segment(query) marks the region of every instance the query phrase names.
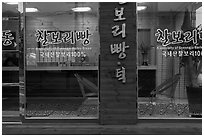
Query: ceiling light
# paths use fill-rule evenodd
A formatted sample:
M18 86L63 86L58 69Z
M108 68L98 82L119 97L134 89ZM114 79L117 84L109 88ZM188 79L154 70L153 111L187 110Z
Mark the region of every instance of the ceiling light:
M147 7L145 6L137 6L137 11L145 10Z
M36 8L26 8L26 12L38 12L38 9Z
M19 3L17 2L3 2L10 5L17 5Z
M75 7L77 8L72 8L72 11L77 12L86 12L91 11L91 8L89 7Z

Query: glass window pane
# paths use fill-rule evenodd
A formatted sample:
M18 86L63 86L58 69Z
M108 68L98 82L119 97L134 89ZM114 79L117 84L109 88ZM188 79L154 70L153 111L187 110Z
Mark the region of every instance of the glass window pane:
M201 117L202 113L202 81L198 78L202 76L202 62L201 57L202 47L202 39L199 37L202 32L202 27L199 22L201 13L198 9L202 7L201 3L170 2L154 2L150 3L142 2L138 4L138 46L138 105L138 117L141 118L163 119L170 118L180 118ZM187 40L186 36L188 33L191 38ZM194 61L195 65L192 65Z
M27 102L26 114L27 118L37 118L42 117L46 119L64 118L65 119L98 119L98 67L99 45L98 18L98 3L58 2L40 2L36 3L32 2L27 2L26 5L26 50L26 104Z
M2 3L2 110L3 122L7 122L11 119L14 121L19 121L19 70L19 36L20 14L17 9L18 9L18 3L11 5L7 3Z

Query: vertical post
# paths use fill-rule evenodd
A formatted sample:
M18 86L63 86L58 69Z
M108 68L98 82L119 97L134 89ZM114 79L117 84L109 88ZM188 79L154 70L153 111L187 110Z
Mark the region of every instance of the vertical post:
M25 45L25 3L21 2L19 2L18 7L19 5L18 9L20 13L20 33L19 31L20 36L19 51L19 104L20 104L19 108L21 121L23 122L25 119L26 109L25 111L26 104L26 100L25 83L25 50L26 52Z
M100 109L100 124L135 124L137 121L137 93L136 89L137 85L137 79L136 81L137 73L136 67L137 59L136 60L137 52L137 48L136 35L137 31L136 18L136 3L112 3L109 2L105 3L100 3L99 20L100 46Z

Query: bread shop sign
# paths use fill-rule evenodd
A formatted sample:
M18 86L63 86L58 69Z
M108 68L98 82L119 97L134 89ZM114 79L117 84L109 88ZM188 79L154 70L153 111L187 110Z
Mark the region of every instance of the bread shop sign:
M113 38L117 37L121 37L122 38L122 42L118 43L111 43L110 46L110 50L111 54L118 54L118 57L119 61L117 62L118 68L116 68L116 78L123 83L126 83L126 71L125 66L122 65L120 61L121 60L125 60L126 56L127 56L125 52L129 47L129 45L126 45L126 41L123 39L126 38L126 19L124 15L124 7L120 6L118 7L116 7L114 11L115 17L113 20L115 23L113 27L112 28L111 27L112 31ZM120 25L117 24L117 22L122 22L122 24ZM121 2L120 2L119 5L126 4Z
M74 44L78 41L82 41L83 46L86 46L90 44L90 39L89 39L92 34L91 34L89 29L87 29L83 31L50 31L41 29L37 29L36 32L35 37L36 35L36 41L39 42L40 42L43 47L47 46L51 44L54 45L63 43L67 43Z
M157 29L157 31L155 34L155 35L157 38L157 42L162 44L161 45L156 48L162 50L162 55L166 57L176 57L189 56L193 56L193 57L197 56L202 56L202 29L200 29L196 28L191 31L188 31L184 32L180 30L176 31L172 31L172 32L168 29Z
M135 7L134 3L123 2L119 2L117 3L101 3L102 8L100 14L100 43L101 49L100 47L101 55L101 63L106 62L105 64L107 64L106 68L110 68L110 71L115 70L112 73L117 80L122 84L126 84L127 82L127 73L130 74L130 67L134 67L134 63L136 64L136 59L134 57L136 53L136 42L135 37L136 39L135 28L136 30L135 23ZM136 69L136 66L135 67L134 69ZM106 63L109 62L111 63Z
M3 30L2 33L2 42L3 48L11 46L15 48L17 45L15 41L16 41L16 36L15 32L13 32L10 30Z
M127 124L135 122L137 113L136 108L136 88L137 84L136 79L136 66L137 61L136 58L137 50L136 33L136 3L126 2L112 3L106 2L100 4L100 14L99 24L100 36L100 89L101 111L100 115L103 123L111 123L109 124L118 123L125 123ZM123 117L121 116L128 113L127 117Z
M92 48L87 46L90 44L90 36L92 36L89 29L88 29L81 31L49 31L45 29L37 29L36 32L35 36L38 43L40 43L40 48L36 49L40 51L40 55L42 58L47 57L49 57L48 58L53 56L60 57L69 57L67 58L74 57L86 57L86 53L83 51L87 50L91 50ZM72 45L74 45L78 42L82 41L82 47L76 47Z

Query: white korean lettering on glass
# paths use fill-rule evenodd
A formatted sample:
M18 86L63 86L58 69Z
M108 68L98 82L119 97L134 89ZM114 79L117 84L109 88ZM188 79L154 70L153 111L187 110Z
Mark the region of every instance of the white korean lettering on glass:
M86 46L90 44L90 39L89 39L91 35L92 35L88 29L87 29L84 31L55 31L39 30L40 29L36 30L36 35L35 33L36 39L36 41L41 43L43 47L44 46L49 46L47 45L51 44L69 43L70 42L71 44L75 44L77 42L75 41L80 41L81 39L83 46Z
M157 36L157 41L162 43L163 46L168 46L170 43L171 45L170 41L169 36L171 36L171 34L168 29L164 29L164 31L160 30L162 29L157 29L157 33L154 35Z
M88 29L84 31L76 31L75 33L76 37L76 41L83 40L84 40L83 43L84 46L89 45L90 42L89 37L90 35L91 37L91 34L89 30Z
M61 35L59 31L55 32L51 32L51 43L54 44L58 44L62 43L61 36Z
M48 42L48 36L51 34L48 34L47 30L41 30L37 29L36 32L35 37L36 35L36 40L37 42L41 42L42 46L46 46L51 43Z
M184 33L184 42L189 43L187 42L193 41L193 44L196 44L198 42L197 39L197 35L198 33L196 29L192 30L194 31L188 31Z
M180 31L175 31L169 32L169 30L168 29L160 30L162 29L157 29L157 33L155 33L155 36L157 36L157 42L161 42L162 44L162 46L167 46L171 44L175 44L186 43L193 42L193 44L197 44L198 43L198 39L202 40L202 30L199 30L195 29L191 31L187 31L183 33L183 38L182 35L182 31L178 30Z
M172 34L172 40L173 38L172 44L176 44L183 43L183 40L181 40L181 36L182 32L180 31L175 32L177 31L173 31Z
M62 41L65 43L69 43L70 41L71 44L75 44L75 36L73 31L67 31L63 33L62 34Z
M12 44L12 40L14 40L14 38L10 30L4 30L6 31L2 31L2 38L3 44L4 46L8 46Z

